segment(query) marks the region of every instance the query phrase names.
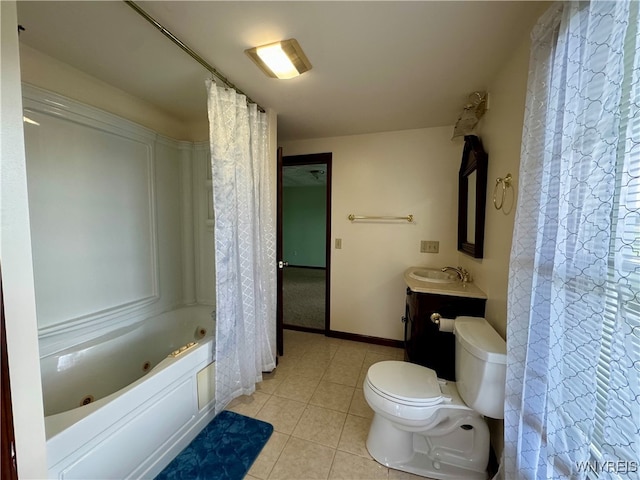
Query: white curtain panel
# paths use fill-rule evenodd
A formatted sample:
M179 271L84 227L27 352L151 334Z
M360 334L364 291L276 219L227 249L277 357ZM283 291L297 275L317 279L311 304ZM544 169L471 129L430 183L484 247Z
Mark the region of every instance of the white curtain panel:
M505 445L500 477L508 479L585 479L639 479L640 475L640 71L639 2L622 0L615 2L559 2L543 15L533 32L519 181L519 194L511 256L507 328L508 354L505 411Z
M258 112L256 104L247 104L246 97L232 90L218 87L210 79L207 83L213 189L216 289L216 362L215 407L217 413L236 397L253 393L257 382L262 381L262 372L275 369L276 307L275 234L275 212L273 207L275 172L269 165L267 114Z

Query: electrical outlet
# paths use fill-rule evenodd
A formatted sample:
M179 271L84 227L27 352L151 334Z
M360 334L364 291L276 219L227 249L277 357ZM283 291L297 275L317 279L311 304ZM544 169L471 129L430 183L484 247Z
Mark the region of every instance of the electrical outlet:
M421 241L420 246L420 252L423 253L438 253L439 251L439 241Z

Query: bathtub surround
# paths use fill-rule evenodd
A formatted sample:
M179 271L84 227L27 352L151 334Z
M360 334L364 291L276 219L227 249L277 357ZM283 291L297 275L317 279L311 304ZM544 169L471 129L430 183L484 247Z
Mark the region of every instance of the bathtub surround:
M128 311L138 310L159 300L158 230L155 171L162 155L153 132L130 125L126 128L78 104L66 109L66 99L25 87L24 114L32 122L25 122L25 135L31 224L40 335L48 336L68 331L83 324L113 321Z
M216 412L220 412L230 401L241 395L248 395L254 392L256 382L262 381L262 372L272 371L276 365L276 319L275 220L273 208L274 171L269 167L268 149L269 145L267 115L258 111L256 104L247 104L247 98L230 89L218 87L209 79L207 83L213 194L216 282Z
M215 304L213 255L210 246L213 242L213 232L207 223L209 207L206 173L209 161L206 145L175 141L136 124L60 95L25 84L23 88L25 115L40 125L25 122L25 133L32 241L41 356L63 350L185 304Z
M156 480L198 479L221 480L242 480L249 470L273 432L273 426L266 422L225 410L219 413L177 457L157 476Z
M194 230L194 220L193 216L194 206L194 202L192 192L192 187L194 175L191 159L191 149L183 147L180 151L180 166L182 218L182 227L181 238L183 247L182 254L183 301L186 305L196 304L196 264Z
M185 259L188 265L194 261L195 285L195 300L197 304L215 305L216 301L215 292L215 260L213 247L214 242L213 221L214 215L211 173L210 150L208 143L193 143L193 148L190 152L190 161L185 162L194 169L190 178L192 182L191 187L184 185L193 202L193 208L186 218L191 219L195 222L193 229L193 245L194 255ZM187 296L185 291L184 296L186 302Z

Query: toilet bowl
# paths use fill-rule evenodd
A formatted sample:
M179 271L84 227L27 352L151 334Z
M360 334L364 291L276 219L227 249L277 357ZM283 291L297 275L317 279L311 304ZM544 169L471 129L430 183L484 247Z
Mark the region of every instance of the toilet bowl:
M501 418L504 399L504 383L506 368L506 344L485 319L472 317L458 317L455 322L456 348L456 383L438 379L435 371L419 365L398 361L387 361L376 363L369 368L363 386L365 399L375 413L366 443L368 451L376 461L391 468L437 479L486 479L489 454L489 431L483 415Z

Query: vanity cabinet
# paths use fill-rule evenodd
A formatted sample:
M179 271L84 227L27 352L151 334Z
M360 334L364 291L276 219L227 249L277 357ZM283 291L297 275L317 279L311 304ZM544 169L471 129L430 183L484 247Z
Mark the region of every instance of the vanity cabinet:
M436 371L439 378L455 381L455 348L454 334L449 332L440 332L437 325L432 322L430 318L433 313L439 313L442 317L453 319L459 316L468 316L485 317L486 298L472 298L460 296L416 292L407 287L405 318L405 360L428 367Z

